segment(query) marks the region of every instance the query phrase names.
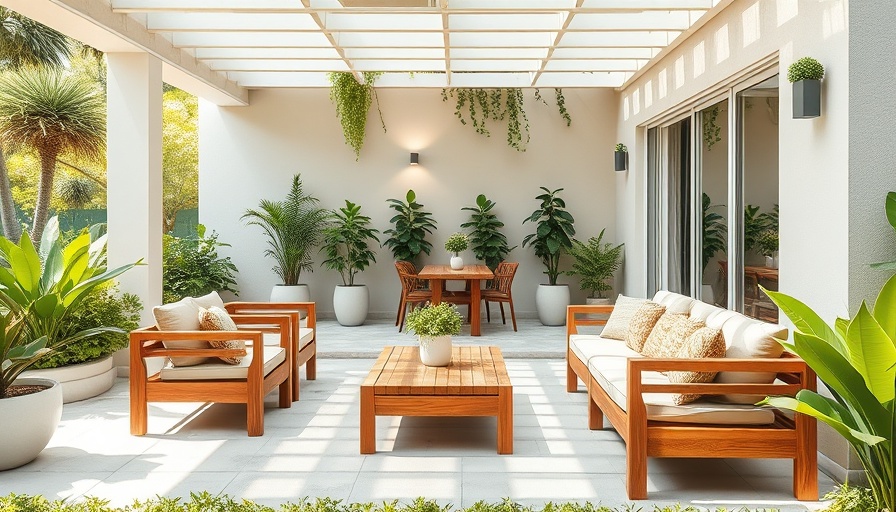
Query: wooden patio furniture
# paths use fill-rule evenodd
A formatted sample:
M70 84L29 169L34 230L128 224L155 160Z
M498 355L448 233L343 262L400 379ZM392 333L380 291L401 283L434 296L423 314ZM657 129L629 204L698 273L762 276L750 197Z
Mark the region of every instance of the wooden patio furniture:
M503 325L506 324L505 312L503 304L508 303L509 305L513 328L516 333L517 326L514 309L512 294L512 282L519 265L517 262L500 262L496 268L493 283L493 287L486 289L481 292L481 297L484 301L488 321L490 322L490 313L489 302L495 302L499 303Z

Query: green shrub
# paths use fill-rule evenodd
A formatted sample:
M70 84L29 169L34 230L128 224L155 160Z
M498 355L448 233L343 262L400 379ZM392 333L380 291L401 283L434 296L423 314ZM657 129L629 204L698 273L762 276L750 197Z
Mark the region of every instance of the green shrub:
M822 512L876 512L878 511L872 490L862 487L852 487L847 484L843 484L834 490L824 495L824 500L832 500L831 504Z
M447 335L456 335L460 332L463 319L454 305L446 302L437 305L427 304L426 306L414 309L407 315L407 325L409 330L413 331L416 335L426 337L435 337Z
M788 68L788 73L787 77L790 82L795 82L803 80L821 80L824 75L824 68L822 64L814 58L808 57L803 57L792 63Z
M237 294L235 276L238 270L229 257L221 258L217 252L217 248L231 246L217 240L218 235L214 232L206 238L204 225L197 225L197 238L180 238L168 235L163 235L163 301L167 303L174 302L188 296L201 296L213 291L229 291Z
M107 356L128 345L128 332L139 327L140 313L142 309L142 304L138 296L129 293L119 294L116 284L108 284L92 290L70 315L66 336L83 330L101 327L116 327L125 332L105 332L69 345L62 350L47 356L33 366L35 368L52 368L91 361Z

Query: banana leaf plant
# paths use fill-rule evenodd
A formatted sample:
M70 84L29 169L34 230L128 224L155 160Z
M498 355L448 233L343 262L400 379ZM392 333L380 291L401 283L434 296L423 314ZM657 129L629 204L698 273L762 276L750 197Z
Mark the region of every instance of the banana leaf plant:
M4 398L13 381L30 366L51 353L79 340L105 332L123 332L115 327L100 327L70 333L68 318L90 291L120 275L141 262L137 262L110 269L106 265L106 235L95 228L80 235L63 247L55 216L48 224L43 237L40 254L26 233L22 234L18 245L0 236L0 306L3 310L0 340L0 399Z
M861 459L879 510L896 511L896 480L894 476L895 459L893 444L896 431L896 410L893 405L896 394L896 276L892 276L882 288L872 309L863 301L857 314L851 319L837 318L831 327L809 307L795 298L775 291L763 290L794 323L793 340L779 340L787 350L801 357L816 373L830 391L833 399L805 389L793 397L768 397L761 403L809 415L829 425L848 441Z
M890 225L896 230L896 192L891 192L887 193L885 204L885 211L887 219ZM887 270L896 270L896 261L891 261L887 262L883 262L871 264L871 268L877 268Z

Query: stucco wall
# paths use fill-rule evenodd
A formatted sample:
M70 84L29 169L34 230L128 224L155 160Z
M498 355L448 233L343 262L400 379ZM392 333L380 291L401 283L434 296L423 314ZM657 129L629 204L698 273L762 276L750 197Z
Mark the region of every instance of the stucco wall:
M240 299L266 299L278 278L271 272L272 260L262 256L265 244L260 228L247 226L239 219L247 208L256 207L260 199L283 199L293 174L301 171L306 191L318 197L327 209L344 205L345 198L359 204L380 231L388 229L392 213L385 200L404 197L410 187L438 222L438 230L430 239L435 248L425 262L448 263L443 241L470 216L460 208L475 204L475 197L482 192L497 203L496 212L502 221L511 245L517 245L535 226L521 223L538 205L539 186L565 189L561 194L575 218L578 235L586 239L607 226L606 240L615 240L615 218L613 153L617 96L613 90L569 89L564 91L573 126L567 128L553 105L553 90L546 94L550 107L534 101L532 91L524 91L532 139L526 152L520 154L506 144L506 130L494 125L490 139L475 133L471 126L462 126L454 116L454 102L442 102L439 89L381 89L377 93L388 131L383 133L374 109L368 121L366 142L358 162L345 142L326 89L296 90L252 90L249 107L219 107L203 102L200 108L200 221L220 234L220 240L234 246L220 252L231 256L239 269ZM389 249L377 249L377 263L359 278L371 288L371 314L394 317L400 288ZM538 283L546 282L541 264L529 248L515 248L507 259L522 263L513 287L518 316L534 315L534 291ZM322 258L318 256L315 271L300 280L311 285L312 294L324 316L332 312L332 290L341 282L337 273L318 267ZM561 277L560 282L572 284L573 302L585 302L576 278ZM409 151L420 152L420 166L408 166ZM466 251L465 261L473 262L472 252Z

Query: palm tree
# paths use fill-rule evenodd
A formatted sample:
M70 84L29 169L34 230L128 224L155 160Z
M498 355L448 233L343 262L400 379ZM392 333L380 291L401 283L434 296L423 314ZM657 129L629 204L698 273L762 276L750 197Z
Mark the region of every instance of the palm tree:
M32 242L37 246L41 239L48 215L57 158L61 153L69 153L87 158L99 158L104 154L106 145L105 116L105 99L94 83L82 77L66 75L58 71L39 68L23 68L16 73L6 73L0 77L0 143L15 147L26 147L34 149L38 153L41 163L41 174L31 233Z
M62 67L71 56L72 50L71 40L59 32L4 7L0 7L0 70L9 69L16 70L26 65L53 67ZM0 146L0 220L2 220L3 232L8 239L16 241L21 237L21 226L17 218L2 146Z

